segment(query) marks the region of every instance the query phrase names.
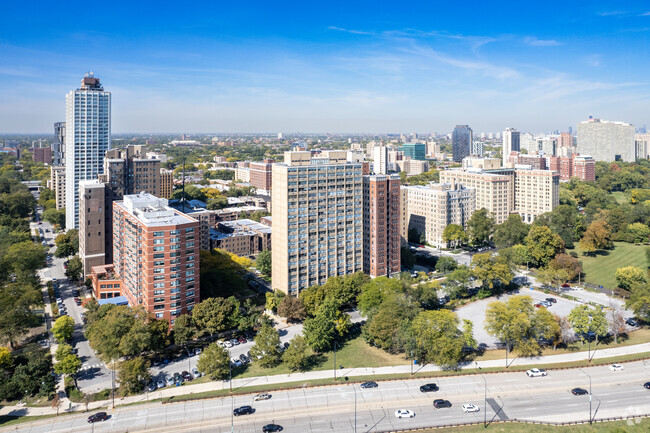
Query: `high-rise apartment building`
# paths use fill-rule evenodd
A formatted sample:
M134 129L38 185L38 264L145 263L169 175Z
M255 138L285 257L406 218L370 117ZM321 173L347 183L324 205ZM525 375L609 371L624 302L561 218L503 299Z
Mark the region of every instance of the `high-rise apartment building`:
M79 227L79 182L85 180L92 180L102 173L102 165L105 154L110 148L111 142L111 94L103 89L99 79L87 73L81 81L81 87L68 93L66 97L66 147L65 156L66 178L66 229L74 229Z
M402 204L407 220L408 229L416 229L420 235L424 234L427 242L438 247L448 247L442 237L445 227L450 224L457 224L465 227L476 208L476 190L472 188L464 188L457 184L447 183L440 184L433 183L423 186L405 186L401 189L406 192L406 202Z
M457 125L452 132L452 156L454 162L461 162L466 157L470 155L472 143L473 143L473 133L471 128L467 125Z
M560 136L560 144L559 144L561 148L568 148L573 147L573 136L568 132L562 132Z
M172 197L174 184L173 181L173 171L168 169L160 168L161 189L160 187L161 192L160 194L162 198L170 199Z
M503 165L505 166L509 156L513 152L519 152L521 148L520 145L520 133L514 128L506 128L503 134L502 141L502 153Z
M572 176L580 179L584 181L595 181L595 160L591 156L583 155L575 155L573 158L573 171Z
M65 146L66 126L66 122L55 122L54 125L54 139L51 147L52 155L52 165L57 166L63 166L65 163Z
M105 246L107 234L106 227L106 219L105 184L96 179L83 181L79 183L80 202L79 237L79 258L81 259L83 267L83 276L91 275L92 267L106 264L105 250ZM112 237L109 233L110 240L112 243ZM108 213L111 213L110 208Z
M402 147L402 151L404 152L404 156L412 159L413 160L420 160L422 161L426 159L426 143L404 143Z
M49 147L35 147L31 149L32 153L32 158L35 163L42 163L48 165L52 165L52 149Z
M475 209L480 209L484 208L488 210L494 218L496 224L501 224L506 220L514 208L514 193L513 170L502 169L490 172L479 169L470 169L466 170L445 170L440 172L440 183L459 184L467 188L471 188L475 189L476 199Z
M173 324L174 319L180 315L189 312L200 299L199 284L199 260L198 237L199 225L198 221L167 206L167 201L145 193L133 195L125 195L123 201L113 202L114 218L114 269L122 281L122 295L128 299L130 305L141 305L159 319L167 319Z
M373 173L378 174L386 175L388 172L388 150L386 146L375 146L373 149Z
M399 273L401 269L401 257L400 214L401 210L400 201L400 175L375 175L363 176L363 271L372 277L387 276Z
M271 195L272 179L272 165L274 161L270 159L266 159L261 162L251 162L249 167L250 171L250 185L256 188L256 193L263 195Z
M634 162L636 157L635 140L635 127L629 123L612 121L590 118L586 121L580 122L577 126L577 152L581 154L592 156L596 161L603 161L610 162L617 161Z
M641 134L635 134L635 155L637 159L648 159L650 156L650 134L646 133Z
M559 173L550 170L518 169L515 172L515 189L514 193L515 201L515 211L521 215L523 221L527 223L532 223L536 217L546 212L550 212L559 205Z
M324 284L329 277L363 271L363 188L361 163L347 163L345 151L326 151L316 158L309 151L285 152L284 163L274 163L272 178L272 198L273 220L272 245L273 256L272 267L272 288L295 296L302 290L313 285Z
M56 209L59 210L65 208L66 178L65 167L59 166L52 166L51 168L50 189L55 193Z

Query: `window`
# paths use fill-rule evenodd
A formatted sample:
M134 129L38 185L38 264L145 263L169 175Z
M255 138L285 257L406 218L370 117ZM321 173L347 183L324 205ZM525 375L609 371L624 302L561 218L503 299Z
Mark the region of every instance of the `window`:
M158 254L154 254L154 259L163 258L164 258L164 253L156 253Z
M165 261L155 261L154 264L154 266L164 266ZM154 272L156 272L155 270Z
M164 282L162 283L154 283L154 288L164 288Z
M194 228L187 228L185 231L185 233L192 233L194 232Z
M164 244L164 239L154 239L154 245L159 245Z
M154 295L164 295L164 290L155 290L154 293Z
M164 251L164 246L157 246L152 249L157 252Z
M156 318L158 319L162 319L164 314L165 313L156 313Z
M162 310L166 307L165 306L164 304L160 304L158 305L154 305L154 310Z
M154 281L157 281L164 280L165 276L163 275L157 275L155 276L154 277Z
M170 230L170 235L180 235L180 230L172 230L171 232Z
M164 273L165 268L158 268L154 269L154 274L160 274Z
M194 255L189 255L188 257L187 255L186 261L193 261L194 259Z

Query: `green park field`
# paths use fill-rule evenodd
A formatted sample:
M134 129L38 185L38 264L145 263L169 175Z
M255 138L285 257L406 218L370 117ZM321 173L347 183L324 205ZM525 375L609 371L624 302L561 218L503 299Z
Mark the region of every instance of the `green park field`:
M578 252L578 258L583 264L583 270L586 282L599 285L609 289L613 289L617 287L615 276L615 272L617 268L629 266L635 266L645 270L647 266L645 256L645 250L646 246L620 242L616 242L613 250L601 252L593 256L584 256L576 242L576 248L572 250L567 250L567 253L573 251Z

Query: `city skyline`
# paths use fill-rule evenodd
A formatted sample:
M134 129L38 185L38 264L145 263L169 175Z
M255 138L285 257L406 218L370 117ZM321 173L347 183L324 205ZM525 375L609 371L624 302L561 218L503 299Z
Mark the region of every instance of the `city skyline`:
M252 6L203 4L197 11L135 5L116 5L104 10L91 21L74 19L85 7L71 3L28 10L12 4L4 6L9 19L0 30L0 47L4 60L0 73L0 133L42 133L51 131L52 123L65 120L64 94L77 87L78 79L91 69L113 93L114 133L251 132L287 132L378 133L415 131L450 132L456 124L469 124L474 131L501 131L510 126L525 131L565 130L590 116L637 125L645 125L650 87L644 73L650 61L646 50L650 34L650 8L641 2L627 2L614 8L606 1L573 6L563 3L523 6L509 1L498 7L477 2L467 5L411 3L408 8L387 3L355 4L328 2L328 8L298 3L281 8L259 2Z

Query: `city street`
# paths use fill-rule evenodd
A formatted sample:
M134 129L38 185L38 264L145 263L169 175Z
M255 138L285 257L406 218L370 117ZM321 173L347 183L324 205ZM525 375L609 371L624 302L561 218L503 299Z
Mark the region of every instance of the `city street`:
M126 407L109 412L111 418L92 427L86 421L88 414L71 415L53 420L43 420L15 430L26 433L90 432L93 428L96 432L176 431L181 428L185 431L226 432L231 430L231 408L247 404L253 406L255 414L232 418L234 431L241 432L261 431L263 425L274 422L283 426L285 432L353 431L355 422L360 431L382 431L469 422L482 422L485 415L488 421L495 419L511 419L559 422L589 420L589 395L575 396L569 391L575 387L589 388L591 375L593 394L591 417L595 419L609 417L650 413L649 391L641 385L648 380L649 371L644 362L626 363L624 371L612 372L607 366L568 370L551 371L547 377L529 378L523 372L380 382L377 389L361 389L358 384L311 388L274 392L270 400L254 402L253 394L166 405L160 403ZM415 412L415 418L398 419L393 415L396 409L408 409ZM431 382L438 383L439 391L424 394L418 390L420 385ZM434 409L431 402L436 398L448 399L452 404L452 408ZM480 412L464 413L460 407L467 402L478 406Z

